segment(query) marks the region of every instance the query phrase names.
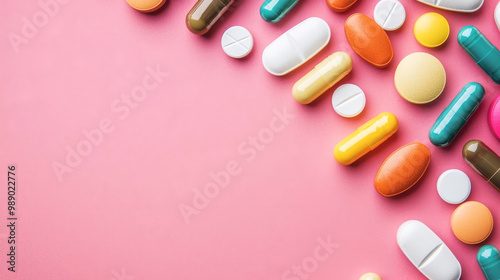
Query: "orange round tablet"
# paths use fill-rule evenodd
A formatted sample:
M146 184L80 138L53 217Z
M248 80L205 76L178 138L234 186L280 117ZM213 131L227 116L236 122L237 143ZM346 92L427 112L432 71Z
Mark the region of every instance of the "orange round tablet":
M453 232L458 239L467 244L477 244L486 240L492 231L493 227L493 218L489 209L482 203L474 201L470 201L462 204L456 208L451 217L451 225Z
M126 0L129 5L135 9L142 12L146 13L153 12L157 10L162 7L166 0Z
M387 33L372 19L365 15L360 13L355 13L347 19L344 27L345 31L346 37L353 50L362 58L373 65L380 68L385 67L390 63L393 57L393 48Z
M326 0L327 3L332 10L336 12L343 12L345 11L353 5L358 0Z

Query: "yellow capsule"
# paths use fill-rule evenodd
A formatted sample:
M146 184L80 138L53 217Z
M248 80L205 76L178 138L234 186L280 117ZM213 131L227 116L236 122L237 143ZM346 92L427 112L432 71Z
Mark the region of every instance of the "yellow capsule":
M340 164L348 165L354 162L372 150L376 148L396 132L398 128L398 121L395 115L389 112L385 112L380 114L366 123L336 145L334 149L334 157Z
M353 65L351 57L346 52L336 52L314 67L315 68L295 83L295 84L292 90L293 96L295 100L302 104L309 104L344 77L352 70Z

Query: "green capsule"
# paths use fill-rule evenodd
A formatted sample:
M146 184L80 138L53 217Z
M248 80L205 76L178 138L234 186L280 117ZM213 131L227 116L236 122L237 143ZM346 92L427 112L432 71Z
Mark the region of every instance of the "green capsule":
M499 250L495 247L491 245L485 245L478 250L477 257L477 261L483 272L487 280L496 280L500 279L500 254Z
M464 86L462 90L458 93L448 106L444 110L433 125L429 132L429 138L432 144L436 146L448 146L454 138L466 123L470 116L471 116L485 96L485 90L481 84L474 82L470 82Z
M457 41L463 47L482 69L498 84L500 84L500 51L474 26L464 26L458 33Z
M260 12L261 16L265 21L275 23L280 21L298 2L298 0L267 0L261 5Z

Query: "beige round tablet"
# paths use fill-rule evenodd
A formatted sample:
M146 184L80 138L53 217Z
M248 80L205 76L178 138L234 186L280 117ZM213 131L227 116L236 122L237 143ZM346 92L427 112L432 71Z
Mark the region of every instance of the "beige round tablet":
M446 73L444 68L440 61L435 57L427 53L421 52L417 52L406 56L399 64L395 72L395 85L398 92L403 98L409 102L416 104L425 104L431 102L440 96L446 84Z
M135 9L142 12L146 13L153 12L157 10L162 7L166 0L126 0L129 5Z

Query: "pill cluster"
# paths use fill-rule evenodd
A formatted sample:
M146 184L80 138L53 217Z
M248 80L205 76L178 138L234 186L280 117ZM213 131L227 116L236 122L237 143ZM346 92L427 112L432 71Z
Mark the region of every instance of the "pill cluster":
M393 47L386 31L394 31L401 27L406 19L406 11L402 3L396 0L379 0L374 9L373 18L361 13L354 13L345 20L344 31L346 40L357 55L368 63L378 68L385 68L393 61ZM478 201L467 201L472 188L470 179L464 171L451 169L443 172L436 183L437 193L446 203L458 205L451 216L450 223L451 229L457 239L467 244L480 244L489 237L493 229L493 216L488 207ZM298 68L320 52L330 41L331 31L327 21L317 17L310 17L285 32L266 47L261 55L264 70L275 76L283 76ZM460 279L462 272L460 262L442 240L421 221L409 220L400 225L396 235L396 242L411 263L428 279ZM398 63L394 76L395 89L404 100L416 105L427 104L439 98L446 85L446 71L439 59L427 52L417 52L408 55ZM431 161L431 152L427 146L419 142L413 142L398 148L384 160L374 178L374 189L385 198L402 194L414 186L425 173ZM398 119L392 112L381 112L335 145L333 154L336 161L343 165L350 165L382 144L398 131ZM438 148L448 146L460 131L485 97L485 89L481 84L472 81L467 83L438 117L427 134L431 143ZM353 68L353 60L347 52L337 51L327 57L292 86L292 96L300 104L310 104L343 79ZM495 83L500 84L500 52L477 27L470 25L462 27L458 33L457 42ZM462 154L465 161L490 184L500 192L500 157L481 140L471 140L463 146ZM199 36L206 33L235 0L198 0L186 17L186 29ZM435 48L445 44L450 34L450 27L446 18L437 12L430 12L420 16L414 25L413 32L416 41L424 47ZM354 118L362 112L366 103L366 96L361 88L353 84L344 84L337 87L332 96L332 108L341 117ZM222 50L229 56L238 59L247 56L253 49L253 35L243 26L234 26L225 31L221 39ZM500 279L500 251L492 245L485 245L477 252L477 261L487 279ZM266 0L259 9L263 20L270 23L280 22L299 0ZM432 7L462 13L473 13L482 7L485 0L416 0ZM500 140L500 95L491 103L488 114L488 123L493 134ZM157 11L167 0L126 0L132 7L139 11L147 13ZM346 12L358 0L326 0L327 6L337 13ZM382 280L380 276L374 273L365 273L359 280ZM500 30L500 1L494 12L494 18Z

